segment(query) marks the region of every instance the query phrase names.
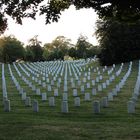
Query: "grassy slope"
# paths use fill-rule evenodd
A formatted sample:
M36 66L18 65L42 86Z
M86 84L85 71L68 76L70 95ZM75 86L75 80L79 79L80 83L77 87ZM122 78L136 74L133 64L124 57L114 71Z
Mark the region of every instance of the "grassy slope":
M40 107L40 112L36 113L32 112L32 107L25 107L19 96L17 91L11 80L7 66L6 68L6 79L8 91L8 96L11 102L11 112L3 112L1 86L0 89L0 133L0 140L56 140L61 140L65 139L70 140L87 140L91 139L104 140L131 140L140 139L140 105L138 101L135 115L131 115L127 113L127 102L131 96L136 81L136 77L138 72L138 63L133 64L132 72L126 83L124 87L119 94L114 100L113 102L109 102L109 108L101 108L101 114L94 114L92 111L92 102L87 102L81 101L81 106L77 108L73 106L73 100L71 97L69 103L69 108L70 112L67 114L62 114L60 111L60 100L61 102L60 96L56 102L56 107L49 107L47 102L42 103L37 96L31 96L33 100L33 98L38 98ZM108 91L112 88L110 86L104 93L100 93L105 95L107 91ZM92 100L101 98L99 96L95 96ZM124 75L128 67L126 63L126 70L121 74ZM114 84L116 83L121 79L117 78ZM15 75L16 73L13 67L12 68ZM81 95L81 99L83 98Z

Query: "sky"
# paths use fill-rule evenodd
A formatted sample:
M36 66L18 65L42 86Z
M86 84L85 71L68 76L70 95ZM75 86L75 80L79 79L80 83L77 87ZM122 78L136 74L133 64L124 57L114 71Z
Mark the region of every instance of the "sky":
M38 16L36 20L30 19L31 18L23 19L23 25L16 24L10 17L8 20L8 29L6 30L4 35L8 35L12 34L13 35L22 42L26 45L28 43L29 39L33 38L36 35L38 35L38 40L42 42L42 44L49 43L50 43L58 36L64 36L67 38L73 40L71 41L74 45L76 43L78 38L81 34L88 37L88 41L94 45L97 45L98 43L94 34L96 26L95 27L95 23L98 18L97 14L95 13L93 9L84 9L76 10L74 6L71 6L71 7L63 12L58 22L50 23L52 24L45 25L45 17L43 16Z

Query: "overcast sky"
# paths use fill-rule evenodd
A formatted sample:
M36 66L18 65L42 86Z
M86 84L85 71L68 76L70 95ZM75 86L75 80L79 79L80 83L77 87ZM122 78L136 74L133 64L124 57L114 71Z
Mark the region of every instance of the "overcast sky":
M67 38L71 39L73 44L75 44L80 34L84 35L88 37L88 41L95 45L97 44L97 42L94 34L95 30L95 23L97 19L97 16L93 9L87 9L75 10L75 8L76 7L72 6L67 10L63 11L61 17L57 23L52 23L48 25L45 25L45 20L44 16L37 17L37 19L36 20L28 19L24 19L23 21L23 25L14 24L16 23L11 19L9 19L8 24L9 24L8 29L7 31L6 29L5 35L9 35L11 34L15 35L15 37L24 43L27 44L28 40L35 36L36 35L38 35L38 39L44 44L44 43L48 43L50 42L58 36L61 35L65 36Z

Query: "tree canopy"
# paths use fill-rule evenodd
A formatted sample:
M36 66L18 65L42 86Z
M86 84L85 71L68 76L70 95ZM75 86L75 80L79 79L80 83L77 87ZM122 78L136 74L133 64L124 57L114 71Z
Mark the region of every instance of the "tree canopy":
M114 17L120 20L126 21L131 20L131 21L135 21L140 19L140 9L139 0L133 0L135 1L129 0L47 0L1 0L0 3L0 33L3 33L4 31L7 27L7 15L11 17L16 20L17 23L22 24L22 19L28 17L35 19L37 13L38 14L39 13L41 15L45 14L46 18L46 23L50 23L51 22L56 21L60 18L61 12L62 11L69 8L71 6L69 5L74 5L77 9L84 8L93 8L101 18L107 18Z
M99 57L100 57L100 61L102 65L111 65L115 63L119 63L129 61L136 59L140 59L140 22L136 22L135 24L125 23L119 22L115 20L109 20L103 21L99 20L97 24L98 31L97 29L96 33L99 40L100 46L101 51Z
M24 52L23 44L13 36L6 36L8 37L4 37L0 38L0 61L5 63L9 62L10 63L16 61L18 59L24 59L25 55L25 50Z

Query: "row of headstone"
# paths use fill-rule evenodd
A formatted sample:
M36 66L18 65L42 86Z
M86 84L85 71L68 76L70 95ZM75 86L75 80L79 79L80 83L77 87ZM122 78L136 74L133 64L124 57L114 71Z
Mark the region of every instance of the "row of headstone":
M134 93L133 91L132 96L127 103L127 109L128 113L133 114L131 113L135 113L136 104L140 93L140 60L139 63L138 74L136 82L134 89Z
M6 97L7 99L7 90L5 77L4 64L2 64L2 91L3 97Z
M90 94L85 94L85 96L89 97ZM99 86L99 90L99 91L103 89L100 88L102 86ZM67 90L66 86L65 88L64 88L66 92ZM88 86L86 87L89 87L89 83L87 83ZM103 84L103 87L105 87L105 84ZM25 97L24 100L26 99ZM125 79L127 78L123 78ZM66 83L65 85L67 85ZM114 79L114 78L113 77L113 79ZM124 81L125 81L126 80L124 80Z

